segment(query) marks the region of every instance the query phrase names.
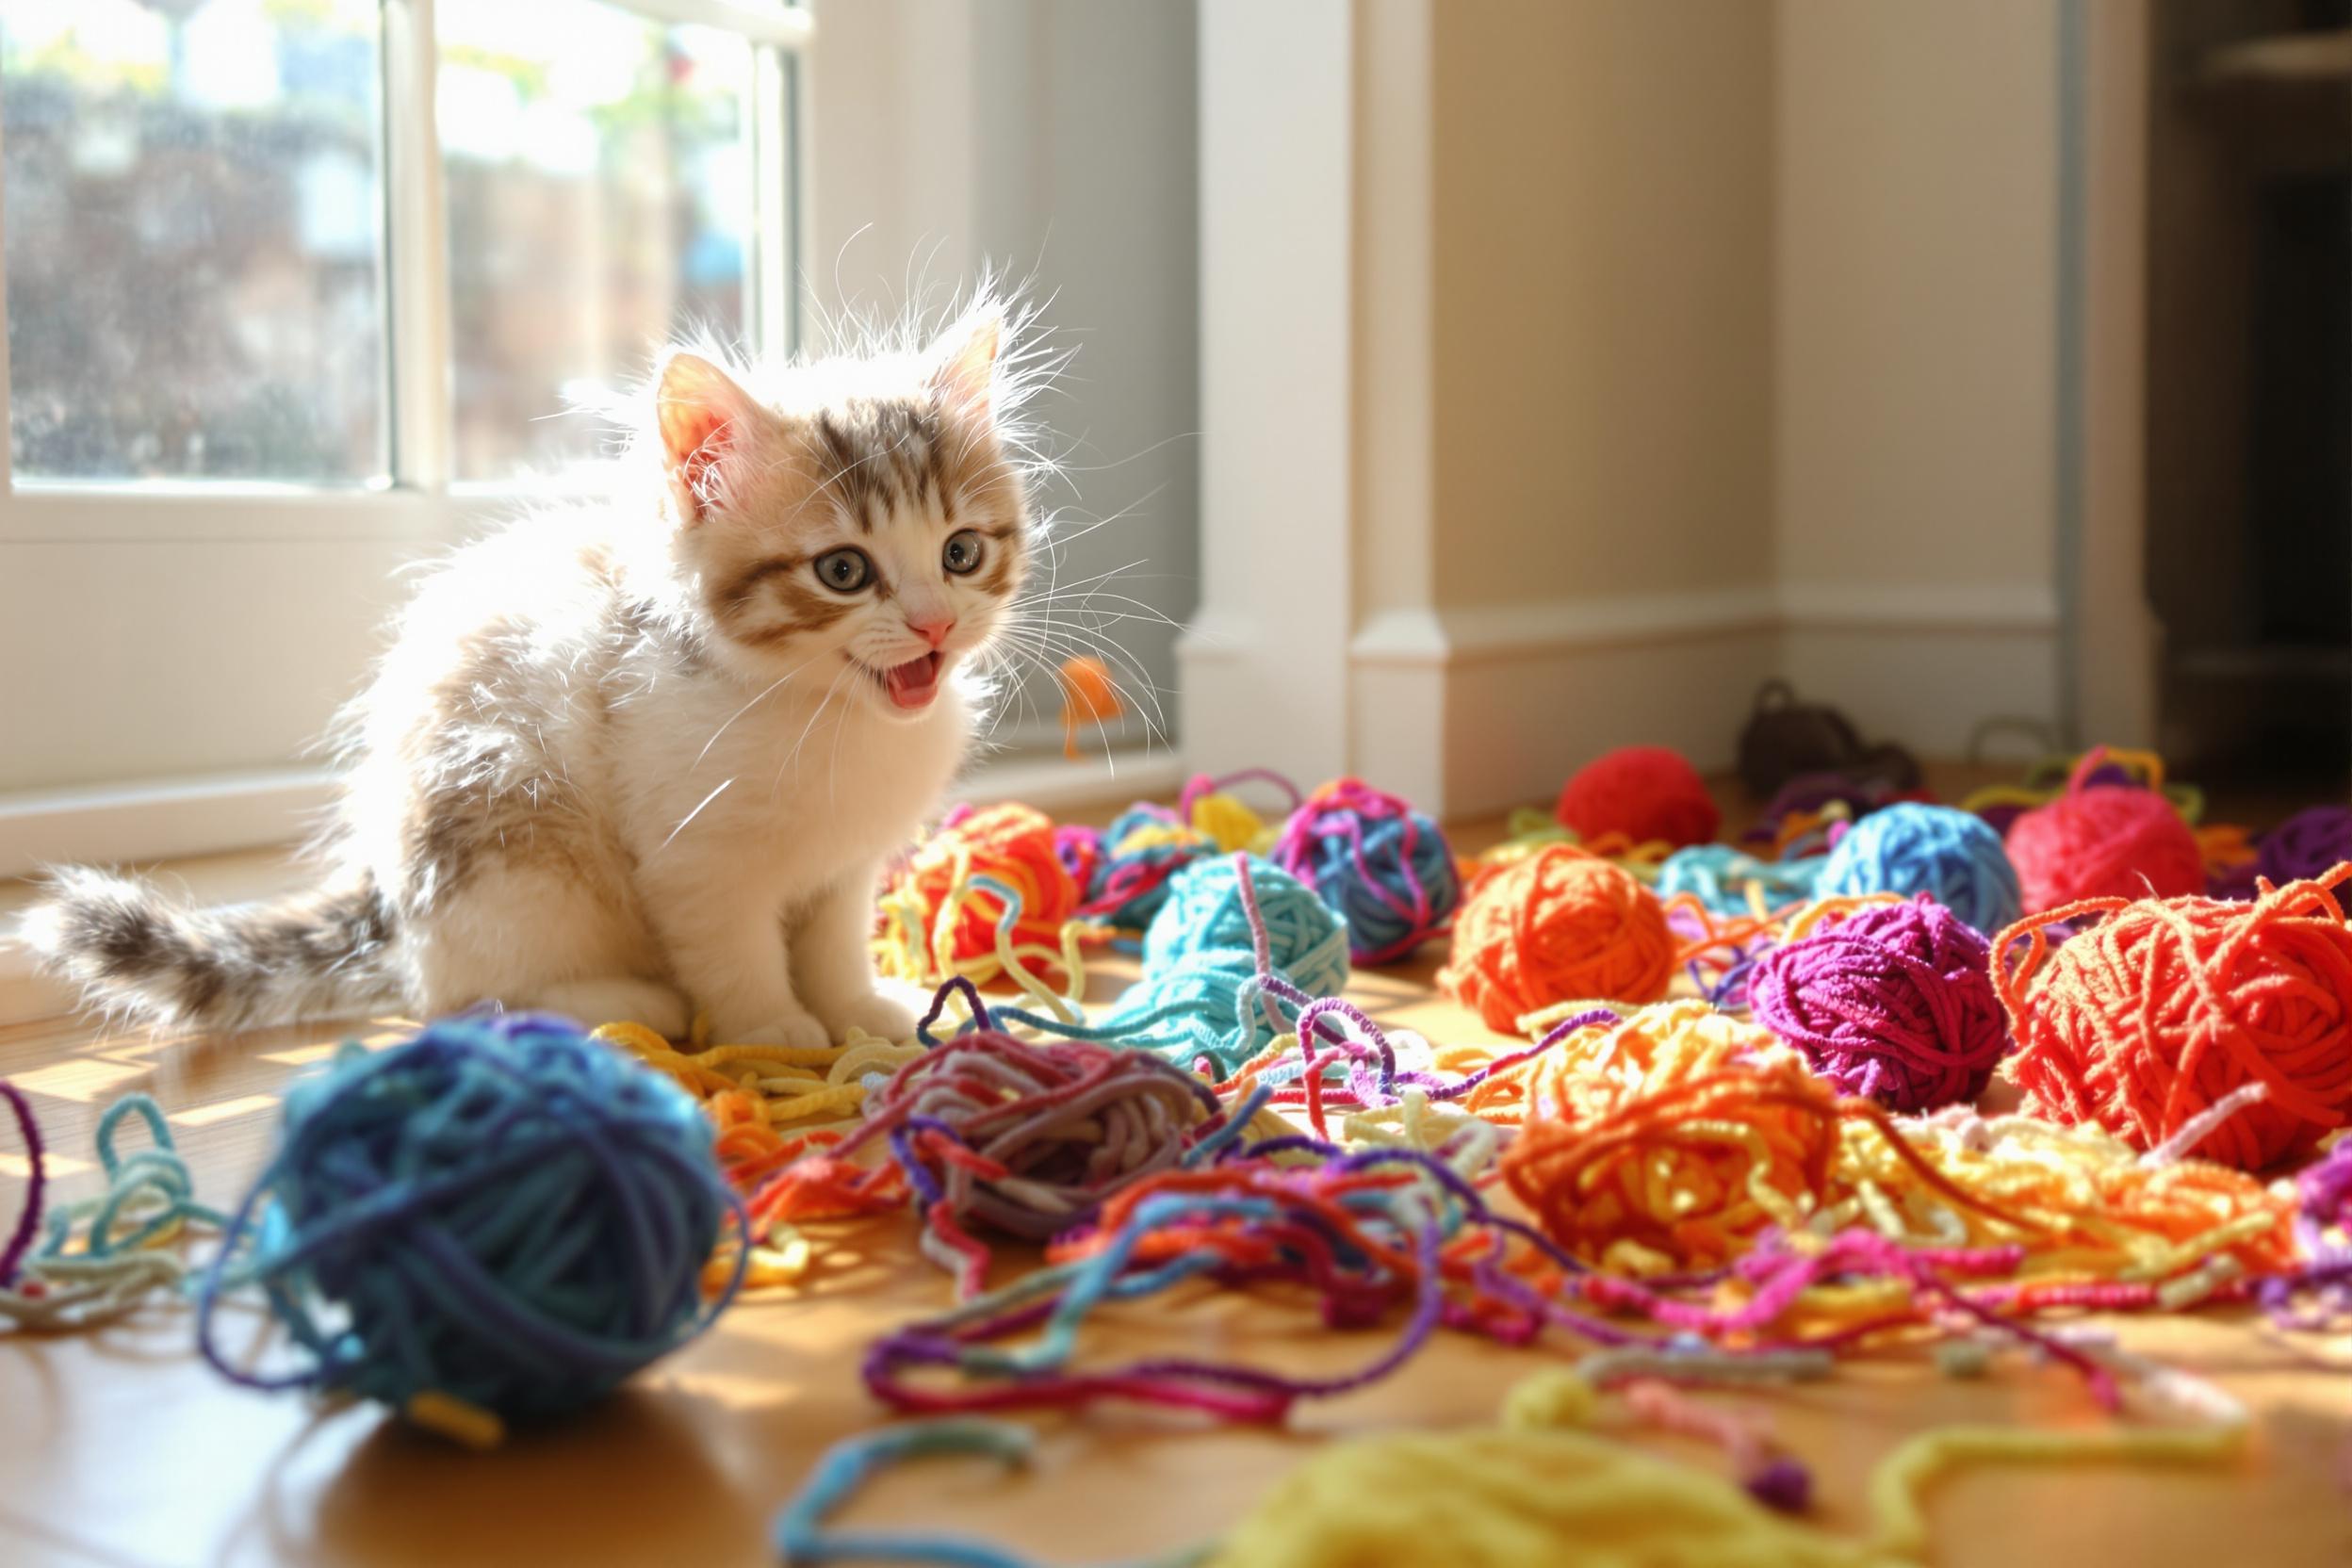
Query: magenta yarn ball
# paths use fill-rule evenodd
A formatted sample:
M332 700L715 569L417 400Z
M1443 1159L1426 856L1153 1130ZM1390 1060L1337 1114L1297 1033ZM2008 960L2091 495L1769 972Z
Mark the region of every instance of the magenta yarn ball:
M1988 941L1947 908L1923 898L1910 903L1867 906L1841 922L1773 950L1758 960L1748 977L1750 1004L1755 1019L1804 1054L1814 1069L1846 1094L1867 1098L1897 1112L1911 1113L1974 1100L1983 1093L2009 1044L2007 1021L1990 979Z

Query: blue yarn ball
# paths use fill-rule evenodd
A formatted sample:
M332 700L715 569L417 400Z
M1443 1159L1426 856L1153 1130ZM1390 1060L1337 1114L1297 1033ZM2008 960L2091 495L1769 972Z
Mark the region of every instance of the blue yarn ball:
M510 1420L554 1415L592 1401L703 1330L734 1287L705 1308L700 1279L734 1201L715 1161L710 1124L695 1102L669 1081L558 1018L472 1013L434 1021L409 1041L376 1054L347 1044L327 1071L288 1089L280 1149L233 1220L201 1302L199 1347L218 1369L254 1387L325 1386L405 1410L417 1395L441 1394ZM257 1281L308 1365L293 1373L259 1378L229 1364L212 1344L211 1316L221 1289Z
M1830 851L1816 889L1821 897L1892 892L1907 898L1924 892L1982 933L1996 933L2020 917L2022 903L2019 881L1998 833L1976 815L1952 808L1907 802L1886 807L1856 822Z
M1202 953L1252 954L1252 934L1241 893L1235 856L1228 855L1192 864L1169 881L1167 901L1147 927L1142 947L1146 981L1188 956ZM1349 972L1348 931L1344 922L1315 891L1264 858L1248 857L1252 887L1268 939L1270 963L1313 995L1336 995L1345 988Z
M1348 778L1319 789L1293 813L1273 851L1273 858L1341 914L1348 930L1351 957L1359 964L1375 965L1401 960L1441 929L1461 901L1461 881L1450 844L1435 821L1402 799Z

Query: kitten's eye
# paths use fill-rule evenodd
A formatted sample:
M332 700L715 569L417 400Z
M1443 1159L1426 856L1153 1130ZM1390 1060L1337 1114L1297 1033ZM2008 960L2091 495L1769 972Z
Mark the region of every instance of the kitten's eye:
M816 558L812 564L819 580L825 587L843 594L856 593L869 584L873 574L871 563L863 552L854 547L843 547L827 552Z
M982 563L984 551L982 536L972 530L957 531L947 541L943 553L943 564L949 574L967 575L976 570Z

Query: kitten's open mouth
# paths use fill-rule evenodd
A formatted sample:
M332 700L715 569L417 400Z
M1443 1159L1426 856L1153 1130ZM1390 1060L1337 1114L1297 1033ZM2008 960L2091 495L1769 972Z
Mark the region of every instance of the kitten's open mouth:
M927 707L938 694L943 662L941 654L935 651L883 671L875 672L892 703L901 710L914 711Z

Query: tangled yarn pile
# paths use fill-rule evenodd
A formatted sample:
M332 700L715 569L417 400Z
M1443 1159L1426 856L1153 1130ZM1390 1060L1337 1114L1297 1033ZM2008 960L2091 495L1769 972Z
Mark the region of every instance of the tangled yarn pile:
M1520 1017L1560 1003L1593 999L1648 1002L1663 996L1671 978L1676 949L1658 899L1628 872L1570 845L1549 843L1516 860L1489 869L1475 881L1455 923L1452 957L1439 975L1440 985L1497 1030L1514 1030Z
M704 1330L733 1289L732 1278L707 1310L698 1282L734 1201L712 1158L710 1128L694 1101L669 1082L559 1020L528 1014L441 1020L402 1044L376 1054L348 1045L323 1075L297 1082L286 1094L280 1148L229 1222L199 1300L198 1348L225 1376L255 1389L317 1386L368 1396L468 1442L496 1441L504 1421L554 1414L584 1404ZM217 1340L216 1311L229 1293L258 1284L304 1363L292 1371L258 1374L232 1364Z
M1316 789L1291 816L1270 854L1274 862L1315 890L1347 922L1352 958L1359 964L1379 965L1408 956L1440 929L1461 899L1461 886L1451 847L1434 821L1399 797L1348 776Z
M2018 877L2024 908L2031 914L2090 898L2171 897L2203 891L2206 882L2204 858L2193 831L2161 792L2128 786L2087 782L2102 755L2096 750L2082 758L2064 794L2017 817L2006 834L2006 848Z
M925 1250L957 1273L965 1294L975 1294L984 1281L988 1253L969 1233L973 1222L1017 1236L1041 1241L1091 1213L1103 1199L1144 1175L1177 1165L1200 1134L1221 1123L1224 1108L1203 1082L1155 1055L1078 1041L1024 1042L995 1029L986 1028L949 1040L901 1069L875 1097L864 1124L832 1152L845 1159L868 1142L883 1140L918 1195L926 1217Z
M2018 878L1999 836L1977 816L1947 807L1905 801L1891 805L1854 823L1835 843L1821 869L1816 890L1822 897L1888 892L1906 898L1924 893L1981 933L1994 933L2015 921L2022 910Z
M2008 1028L1988 971L1988 944L1970 925L1938 904L1921 901L1870 906L1766 953L1748 973L1747 995L1754 1017L1789 1045L1842 1093L1862 1096L1901 1113L1916 1112L1981 1096L2008 1045Z
M2308 1151L2326 1134L2352 1120L2352 935L2333 889L2352 874L2345 863L2320 878L2287 884L2248 905L2197 897L2085 900L2030 918L2002 936L1994 977L2018 1044L2009 1073L2025 1090L2027 1110L2065 1124L2094 1120L2140 1149L2157 1147L2217 1102L2249 1084L2262 1083L2266 1094L2211 1132L2197 1152L2249 1171ZM2097 923L2054 947L2045 928L2060 921ZM2023 959L2011 964L2010 951L2023 939Z
M1071 967L1065 928L1078 911L1079 887L1061 857L1053 822L1030 807L1009 802L977 810L958 806L892 876L881 900L882 926L877 950L885 974L932 985L958 976L985 982L1016 968L1041 978Z
M1688 893L1716 915L1764 914L1816 897L1824 863L1819 857L1776 862L1760 859L1731 845L1711 843L1690 846L1676 851L1660 865L1655 890L1663 901Z
M1588 842L1616 833L1637 844L1656 841L1675 848L1713 841L1720 824L1720 811L1693 766L1678 753L1664 746L1629 746L1608 752L1584 766L1565 784L1555 809L1559 820Z

